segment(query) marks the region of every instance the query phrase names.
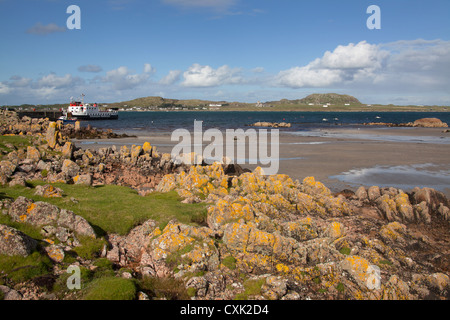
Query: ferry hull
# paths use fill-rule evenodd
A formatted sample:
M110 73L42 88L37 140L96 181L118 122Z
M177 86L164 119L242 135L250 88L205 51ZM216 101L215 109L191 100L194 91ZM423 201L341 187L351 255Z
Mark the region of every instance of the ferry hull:
M72 115L72 118L78 120L116 120L118 119L118 115L100 116L82 115Z

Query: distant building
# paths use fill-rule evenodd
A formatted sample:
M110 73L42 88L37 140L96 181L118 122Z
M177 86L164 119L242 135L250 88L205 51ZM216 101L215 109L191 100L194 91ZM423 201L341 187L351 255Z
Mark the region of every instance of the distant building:
M265 104L259 101L256 103L256 107L265 107Z
M209 107L222 107L222 104L209 104Z

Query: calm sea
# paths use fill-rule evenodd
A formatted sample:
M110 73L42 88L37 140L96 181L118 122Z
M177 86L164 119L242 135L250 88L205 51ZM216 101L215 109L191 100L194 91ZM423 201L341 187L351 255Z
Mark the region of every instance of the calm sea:
M259 121L278 122L290 122L293 127L282 131L307 131L315 129L339 126L344 127L353 127L370 122L405 123L414 121L418 119L431 117L438 118L445 122L450 123L450 112L216 112L201 111L167 112L161 112L119 112L119 120L83 122L84 125L91 124L94 128L105 129L112 129L116 132L141 135L148 133L161 133L170 132L181 127L193 131L194 120L203 121L203 130L211 128L226 129L248 128L249 125Z

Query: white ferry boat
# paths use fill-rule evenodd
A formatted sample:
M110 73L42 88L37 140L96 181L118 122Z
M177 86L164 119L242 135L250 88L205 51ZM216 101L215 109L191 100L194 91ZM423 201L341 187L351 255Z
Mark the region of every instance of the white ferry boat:
M101 110L97 103L91 105L82 101L76 101L72 100L67 110L63 114L60 120L68 121L73 120L111 120L118 119L118 110L110 108L105 110Z

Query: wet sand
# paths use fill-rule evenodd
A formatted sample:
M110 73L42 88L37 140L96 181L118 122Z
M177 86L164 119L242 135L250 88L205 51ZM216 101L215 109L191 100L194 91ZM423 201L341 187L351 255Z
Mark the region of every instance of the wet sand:
M450 198L450 133L444 133L442 128L384 128L363 127L352 129L337 128L295 133L290 133L280 130L279 167L279 173L287 174L293 178L301 180L308 176L313 176L335 192L345 189L355 190L362 185L368 187L373 185L398 187L408 191L415 186L427 186L443 192ZM156 146L159 151L170 153L178 141L172 142L169 134L152 134L133 138L128 138L105 140L74 140L76 145L85 149L96 149L107 146L140 145L147 141ZM240 164L244 167L254 169L257 165ZM209 141L203 144L208 145Z

